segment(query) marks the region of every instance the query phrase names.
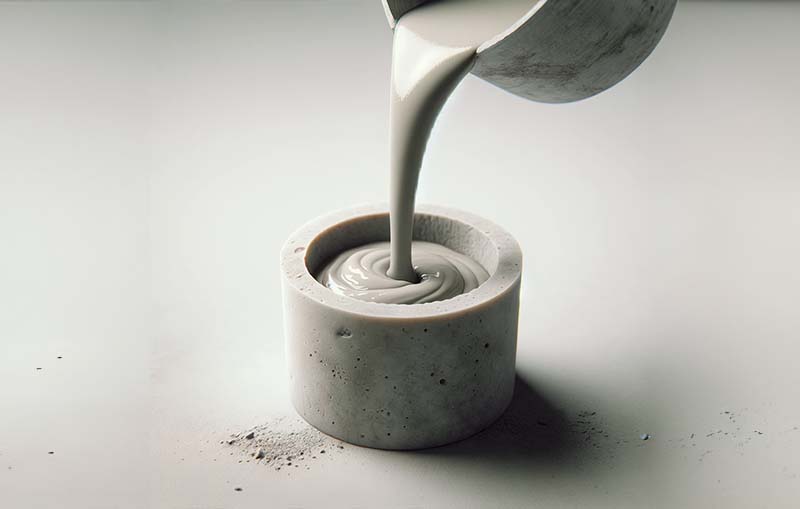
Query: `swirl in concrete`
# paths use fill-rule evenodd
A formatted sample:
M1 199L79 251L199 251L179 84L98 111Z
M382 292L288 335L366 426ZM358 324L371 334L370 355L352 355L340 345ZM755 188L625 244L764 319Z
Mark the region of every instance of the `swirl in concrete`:
M487 271L478 263L467 256L435 243L414 241L412 245L412 261L419 281L414 283L391 278L387 274L390 261L390 242L378 242L347 250L336 257L315 276L318 281L338 294L369 302L404 304L418 304L444 300L473 290L489 278Z

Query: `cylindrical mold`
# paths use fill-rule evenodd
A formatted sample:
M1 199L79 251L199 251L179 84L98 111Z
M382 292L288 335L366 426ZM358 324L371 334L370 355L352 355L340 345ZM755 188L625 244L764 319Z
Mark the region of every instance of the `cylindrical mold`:
M463 212L441 207L417 207L413 239L438 243L475 259L489 272L490 278L475 290L444 301L411 305L364 302L334 293L313 278L326 261L345 250L372 242L389 240L389 215L384 207L364 206L331 214L306 224L288 239L281 254L285 329L291 396L294 407L305 420L323 432L353 444L384 449L413 449L437 446L460 440L484 429L503 413L511 399L514 385L521 264L521 252L515 238L491 222Z

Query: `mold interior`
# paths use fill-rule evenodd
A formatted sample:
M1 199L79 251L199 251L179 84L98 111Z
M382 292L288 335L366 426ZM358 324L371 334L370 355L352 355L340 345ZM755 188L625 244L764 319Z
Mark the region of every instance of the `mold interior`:
M495 245L486 234L463 222L447 217L421 213L417 213L414 220L413 239L437 243L469 257L481 264L491 277L496 271L498 263L498 253ZM309 244L306 250L305 262L307 270L313 275L317 274L324 264L345 250L374 242L389 241L390 234L388 212L354 218L337 224L319 233Z

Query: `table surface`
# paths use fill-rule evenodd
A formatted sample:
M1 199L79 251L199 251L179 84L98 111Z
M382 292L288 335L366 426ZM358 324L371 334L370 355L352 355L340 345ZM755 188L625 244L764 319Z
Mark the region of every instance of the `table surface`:
M391 36L378 1L234 3L0 3L0 503L3 507L118 508L307 507L459 508L576 507L796 507L800 502L800 346L800 211L799 2L682 2L661 45L635 74L615 88L588 101L558 106L529 103L470 76L455 93L435 128L421 179L419 201L458 207L494 220L517 236L525 255L513 435L501 427L458 444L425 452L387 452L349 446L307 470L281 471L239 460L218 442L231 432L293 414L287 395L278 262L280 244L300 223L333 209L387 199L387 106ZM558 416L557 425L536 425L539 415Z

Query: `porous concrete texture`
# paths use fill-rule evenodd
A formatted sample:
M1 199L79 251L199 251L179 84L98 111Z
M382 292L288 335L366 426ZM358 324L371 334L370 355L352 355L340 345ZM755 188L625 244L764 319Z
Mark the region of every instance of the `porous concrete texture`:
M472 74L512 93L538 102L559 103L575 101L595 95L611 87L626 77L646 59L661 39L671 19L677 0L531 0L531 11L516 24L478 48ZM389 22L392 27L403 14L426 1L424 0L383 0Z
M371 242L389 240L389 221L386 206L367 205L334 213L303 226L287 240L281 254L285 328L292 404L303 418L323 432L353 444L384 449L411 449L431 447L463 439L485 428L501 415L511 400L514 382L522 254L515 239L495 224L467 213L441 207L419 206L415 218L414 239L439 243L479 261L490 274L490 279L475 290L444 301L411 305L363 302L333 293L312 277L322 264L343 250Z

